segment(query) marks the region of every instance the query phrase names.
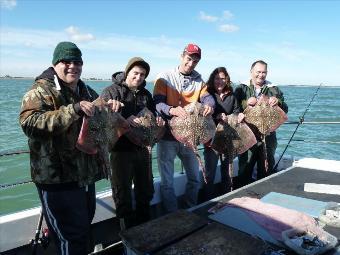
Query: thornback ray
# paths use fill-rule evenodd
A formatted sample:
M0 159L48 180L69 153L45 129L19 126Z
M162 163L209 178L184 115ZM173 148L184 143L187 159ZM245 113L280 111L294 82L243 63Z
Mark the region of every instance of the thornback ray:
M83 121L80 133L77 141L76 146L79 150L88 154L99 154L100 159L102 162L103 170L107 178L111 178L111 172L109 160L109 152L113 147L119 138L121 136L129 130L129 125L127 121L122 117L120 113L114 112L111 111L106 101L99 97L93 103L95 106L95 111L94 115L90 117L86 116L83 117Z
M211 145L212 149L213 149L219 153L224 155L228 158L229 166L229 175L232 181L233 171L233 161L236 156L243 153L252 147L257 142L256 138L254 134L248 126L244 123L238 123L238 115L232 114L228 116L227 122L221 122L217 125L215 134L212 140Z
M265 137L275 130L285 122L288 118L285 112L278 106L269 106L269 97L262 95L254 106L248 106L243 112L245 116L245 121L249 126L257 137L261 138L263 145L263 156L265 164L265 171L268 172L268 164L267 157L266 144Z
M152 170L152 147L161 139L165 132L165 126L160 127L157 124L156 118L152 112L145 107L135 116L142 122L136 127L131 126L129 131L125 135L131 142L141 147L145 147L148 149L149 157L149 169Z
M280 126L288 119L286 113L278 106L269 106L269 97L262 95L255 105L256 106L248 106L243 112L245 116L245 121L252 129L255 132L265 136L274 131Z
M201 167L203 175L204 181L207 182L206 178L205 169L198 151L197 147L199 144L203 144L211 140L214 135L216 127L211 115L207 116L203 116L204 108L202 104L197 102L193 102L183 108L187 112L187 116L183 118L174 116L169 122L171 132L175 138L186 146L192 149L196 156Z

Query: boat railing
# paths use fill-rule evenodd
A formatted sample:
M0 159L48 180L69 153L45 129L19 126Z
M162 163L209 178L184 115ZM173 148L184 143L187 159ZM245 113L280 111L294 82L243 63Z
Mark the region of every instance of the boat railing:
M300 119L299 121L287 121L283 124L286 125L299 124L314 125L321 125L319 124L331 125L335 124L339 125L340 121L304 121L304 119ZM0 190L6 189L9 188L13 188L17 186L34 183L30 180L22 180L24 181L13 182L15 183L10 183L0 184ZM293 139L290 141L299 142L317 143L334 144L340 144L340 141L317 140L306 139ZM11 156L23 154L28 154L30 150L19 150L15 151L10 151L0 152L0 157ZM182 162L180 160L180 174L184 174L184 170ZM278 138L279 141L286 141L291 140L288 138ZM202 146L198 148L199 151L203 151L203 147ZM151 160L156 160L158 156L154 156Z

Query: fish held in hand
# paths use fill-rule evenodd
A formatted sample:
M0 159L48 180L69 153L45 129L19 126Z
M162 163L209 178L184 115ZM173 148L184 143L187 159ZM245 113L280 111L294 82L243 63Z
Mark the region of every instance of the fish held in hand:
M165 132L165 126L158 126L156 118L152 112L145 107L138 113L136 117L138 118L140 122L138 126L131 126L129 131L125 135L131 142L141 147L146 147L148 151L148 166L151 173L152 171L152 147L161 139Z
M107 177L110 177L109 150L111 150L119 138L121 136L129 130L129 125L127 121L118 113L111 111L106 101L101 98L97 98L93 103L95 106L95 111L94 115L90 117L86 116L83 117L83 121L80 133L77 141L76 146L79 150L88 154L96 154L98 153L103 164L104 171Z
M233 161L236 156L243 153L252 147L257 142L256 138L254 134L248 126L244 123L238 123L238 115L232 114L228 116L228 122L221 122L217 125L215 134L211 143L211 147L216 151L221 154L225 155L228 159L229 164L228 173L231 179L231 184L232 186L233 168Z
M239 154L243 153L253 146L256 142L256 138L254 134L248 126L244 123L238 123L237 115L233 114L228 115L228 123L221 122L217 125L215 134L211 144L212 148L219 153L224 154L228 156L229 161L231 161Z
M204 180L206 181L204 165L203 164L197 149L198 144L203 144L211 140L214 135L216 127L211 115L203 116L204 107L201 103L195 102L197 103L192 103L184 107L184 109L188 115L184 118L178 117L173 117L169 122L170 129L172 134L177 140L193 150L197 158L202 169Z
M268 135L269 133L274 131L285 122L288 118L285 112L278 106L270 106L268 97L262 95L255 105L256 106L248 106L244 111L245 118L245 122L251 127L254 132L258 133L262 136Z
M263 150L263 155L265 166L265 171L268 172L268 165L266 143L266 136L270 134L270 133L274 131L285 122L288 118L285 112L277 105L273 106L269 105L269 97L262 95L254 106L248 106L243 112L245 116L245 121L249 126L257 137L262 141L264 149Z
M158 126L157 123L156 118L152 112L145 107L138 113L136 117L138 117L141 123L136 127L131 127L129 131L125 135L131 142L139 146L144 147L148 147L152 148L157 142L161 139L165 132L165 126Z

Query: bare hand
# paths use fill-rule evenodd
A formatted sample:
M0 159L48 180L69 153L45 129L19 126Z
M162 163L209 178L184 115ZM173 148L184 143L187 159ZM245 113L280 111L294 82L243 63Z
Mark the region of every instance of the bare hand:
M124 106L124 104L117 100L109 99L108 104L113 112L117 112L121 109L120 108Z
M204 107L203 116L207 116L213 113L213 108L212 107L208 105L204 105Z
M131 115L131 116L127 118L127 122L128 122L130 126L136 127L140 126L141 122L141 120L137 117L133 115Z
M80 101L79 106L80 104L80 108L85 114L85 115L89 116L93 116L95 112L95 105L94 107L93 103L86 101Z
M180 106L176 106L178 107L174 107L170 108L169 113L171 116L175 116L179 117L184 118L187 116L187 112Z
M222 120L223 122L228 123L228 116L224 113L222 113L218 115L218 119Z
M269 104L270 106L274 106L278 105L278 99L275 97L270 97L269 100Z
M239 113L238 116L238 123L240 123L244 120L245 116L243 113Z
M254 106L256 104L257 100L255 97L250 97L247 101L247 105Z
M156 118L156 122L159 127L163 127L165 124L165 122L162 117L158 116Z

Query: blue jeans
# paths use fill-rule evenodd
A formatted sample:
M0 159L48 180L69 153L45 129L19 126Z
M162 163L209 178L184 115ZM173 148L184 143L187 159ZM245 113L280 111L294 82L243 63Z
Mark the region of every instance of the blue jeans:
M160 185L162 201L164 208L167 212L175 212L178 208L176 195L174 189L174 162L176 155L181 159L187 177L187 181L185 195L185 202L187 207L191 207L197 204L198 195L199 187L199 166L198 161L195 155L192 150L185 146L181 143L177 141L169 140L161 140L157 145L158 167L161 179L161 183Z

